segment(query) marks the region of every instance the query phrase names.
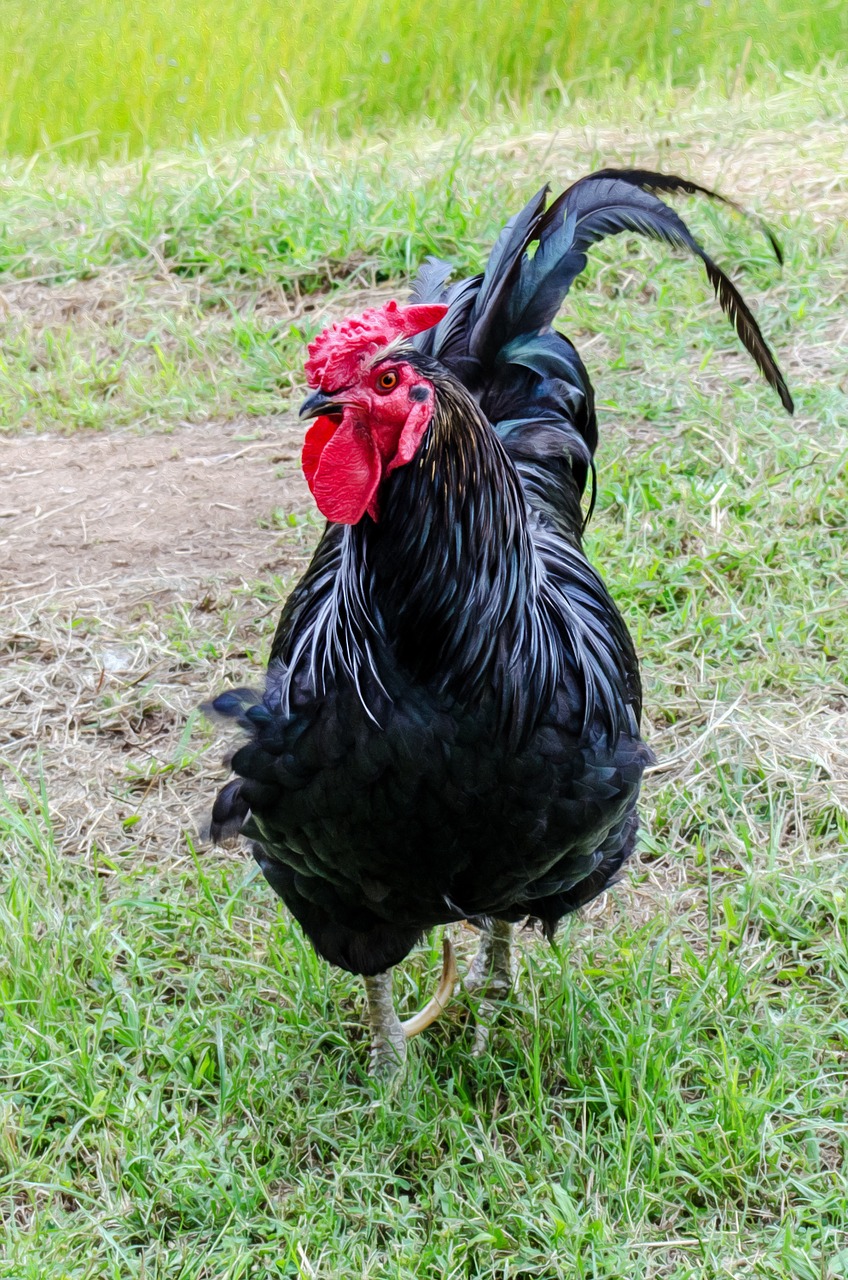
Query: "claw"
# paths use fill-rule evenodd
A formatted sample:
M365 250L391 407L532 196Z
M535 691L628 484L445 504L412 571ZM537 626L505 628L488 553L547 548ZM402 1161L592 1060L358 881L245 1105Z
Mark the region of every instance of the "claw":
M439 985L434 995L424 1008L401 1024L406 1038L410 1038L422 1032L442 1014L453 992L457 979L457 969L453 949L449 939L443 938L443 968Z

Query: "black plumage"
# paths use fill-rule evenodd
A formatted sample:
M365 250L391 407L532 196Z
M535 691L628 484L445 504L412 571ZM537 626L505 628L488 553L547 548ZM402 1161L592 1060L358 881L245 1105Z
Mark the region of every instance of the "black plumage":
M215 699L215 710L238 721L249 736L231 761L236 778L221 790L213 812L213 836L240 831L251 839L260 868L324 957L347 970L374 975L399 962L429 927L462 918L539 919L546 930L606 888L634 848L639 781L651 755L639 735L641 696L637 659L623 620L581 546L584 492L592 476L597 430L591 381L574 346L551 325L592 244L607 235L635 230L687 249L700 258L736 331L789 411L793 403L773 357L740 293L673 212L648 190L706 191L687 180L641 171L606 170L580 181L546 207L545 188L503 229L483 274L449 285L450 266L433 260L422 268L411 301L445 303L449 309L436 326L391 349L435 390L434 414L413 461L392 471L381 487L379 520L367 514L354 525L328 524L308 571L291 592L278 625L262 696L241 689Z

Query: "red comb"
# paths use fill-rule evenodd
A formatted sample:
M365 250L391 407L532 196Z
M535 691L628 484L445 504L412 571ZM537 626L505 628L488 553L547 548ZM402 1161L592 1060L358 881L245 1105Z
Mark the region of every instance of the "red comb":
M305 369L309 386L331 392L349 385L358 377L362 358L374 354L398 338L409 337L432 327L441 320L448 308L441 304L400 306L393 300L381 307L368 309L360 315L333 324L321 332L309 346Z

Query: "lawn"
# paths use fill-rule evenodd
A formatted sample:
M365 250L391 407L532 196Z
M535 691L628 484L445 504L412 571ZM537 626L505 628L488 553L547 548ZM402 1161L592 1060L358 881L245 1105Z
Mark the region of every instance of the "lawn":
M840 0L651 0L542 0L494 5L483 0L339 0L321 21L313 5L257 0L145 0L143 7L92 0L4 0L0 68L0 150L28 156L42 148L86 157L196 144L236 134L273 131L288 126L352 134L426 116L445 126L461 115L467 120L514 119L517 105L533 100L538 108L567 115L573 102L608 96L611 84L619 97L630 95L646 82L681 88L707 83L718 96L790 72L812 73L823 61L844 69L848 52L848 7Z
M0 1207L6 1236L0 1276L16 1280L236 1280L256 1276L552 1280L844 1280L848 1275L848 907L844 888L848 821L848 400L848 112L846 76L833 70L780 78L726 95L665 87L559 113L533 104L506 120L321 139L298 132L84 165L50 154L4 161L0 175L0 469L0 560L3 572L0 962ZM751 300L797 399L791 421L740 350L696 263L627 236L601 248L561 318L595 378L600 415L599 498L588 545L625 615L644 663L647 735L661 762L645 786L641 847L621 885L561 931L555 949L522 935L518 985L481 1059L471 1057L472 1015L466 998L412 1046L408 1074L394 1095L369 1084L361 983L318 962L239 848L211 849L200 834L228 746L195 710L217 688L258 678L281 602L320 532L298 466L302 344L325 320L403 291L421 256L435 250L466 268L480 264L501 222L548 176L555 186L610 163L652 164L714 184L766 217L785 245L781 269L754 225L686 200L679 206ZM440 963L437 934L402 967L396 989L409 1009L428 998ZM462 964L474 948L470 930L455 930Z

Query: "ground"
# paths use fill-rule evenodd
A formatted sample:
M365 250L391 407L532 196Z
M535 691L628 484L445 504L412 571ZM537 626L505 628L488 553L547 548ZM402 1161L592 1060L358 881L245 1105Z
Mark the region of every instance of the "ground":
M4 471L14 489L14 505L1 512L4 556L14 572L14 593L51 594L61 590L79 592L94 584L124 596L133 577L146 589L151 578L174 583L225 572L229 580L274 568L268 533L256 520L255 494L273 490L288 510L307 507L295 466L301 432L290 424L252 424L249 440L230 424L186 424L177 438L120 433L76 439L12 439L0 442ZM291 474L280 478L277 464L284 464Z
M329 154L298 147L165 161L155 176L126 168L6 170L5 178L0 525L3 603L0 705L8 738L0 803L4 934L0 1203L8 1238L0 1276L219 1278L248 1277L714 1277L847 1277L848 932L844 880L848 801L848 683L845 593L848 141L843 88L822 80L769 101L669 102L627 126L532 127ZM517 991L482 1060L472 1059L467 1000L414 1045L408 1077L395 1097L369 1086L360 984L316 961L239 848L211 849L202 834L228 745L197 709L214 691L259 677L280 605L320 532L298 465L300 430L293 416L305 338L327 319L404 290L409 265L433 248L472 266L532 184L612 162L650 163L716 184L776 224L787 255L781 272L755 227L681 206L751 299L799 403L792 421L758 382L692 264L627 239L605 249L562 318L598 385L601 418L600 497L589 546L633 630L645 669L647 734L661 762L646 784L641 851L621 884L566 929L553 950L524 935ZM398 975L401 1003L420 1005L439 971L436 935ZM457 931L464 960L474 938Z

